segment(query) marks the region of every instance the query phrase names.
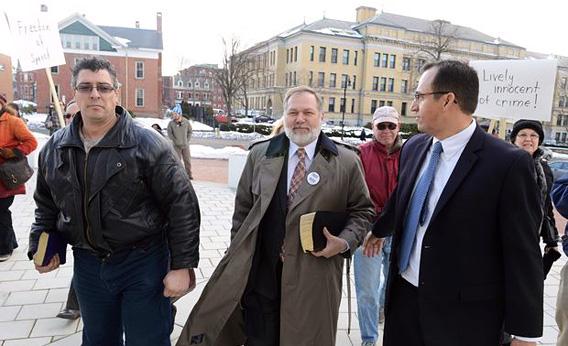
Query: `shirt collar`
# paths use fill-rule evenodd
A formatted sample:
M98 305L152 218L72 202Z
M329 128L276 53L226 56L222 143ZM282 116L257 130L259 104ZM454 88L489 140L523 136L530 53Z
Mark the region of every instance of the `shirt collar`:
M464 129L456 134L442 140L441 141L434 137L433 140L433 144L439 141L442 142L443 154L447 159L458 153L461 153L462 150L469 141L473 134L476 128L476 123L473 119L469 126Z
M315 153L318 137L309 144L304 147L307 156L310 161L313 160ZM289 151L288 153L290 158L294 156L299 146L291 141L290 142Z

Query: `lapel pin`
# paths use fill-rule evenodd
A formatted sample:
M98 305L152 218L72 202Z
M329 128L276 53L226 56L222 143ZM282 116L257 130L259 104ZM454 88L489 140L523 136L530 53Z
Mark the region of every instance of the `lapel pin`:
M308 174L307 178L307 182L312 186L318 184L320 180L320 177L318 173L316 172L312 172Z

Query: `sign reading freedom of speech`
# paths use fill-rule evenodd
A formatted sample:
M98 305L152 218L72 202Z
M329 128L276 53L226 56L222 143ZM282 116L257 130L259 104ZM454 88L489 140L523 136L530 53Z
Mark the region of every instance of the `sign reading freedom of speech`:
M31 13L28 12L24 13L5 13L5 17L7 21L12 36L15 56L19 59L20 65L23 71L30 71L54 66L65 65L65 60L62 48L57 25L53 19L45 12Z
M487 118L528 119L544 121L550 121L553 102L554 89L557 70L557 60L481 60L479 61L470 61L469 65L477 71L480 85L478 104L475 115Z

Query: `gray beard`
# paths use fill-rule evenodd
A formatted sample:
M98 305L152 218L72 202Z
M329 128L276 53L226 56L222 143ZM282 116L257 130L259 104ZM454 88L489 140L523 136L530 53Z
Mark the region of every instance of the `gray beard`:
M321 131L321 125L313 129L309 132L305 134L297 134L293 132L293 130L285 126L284 128L286 136L288 137L290 141L294 143L300 147L304 147L312 142L317 139Z

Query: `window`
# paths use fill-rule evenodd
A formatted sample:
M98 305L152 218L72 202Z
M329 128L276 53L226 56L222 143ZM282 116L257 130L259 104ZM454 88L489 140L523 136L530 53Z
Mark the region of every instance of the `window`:
M354 65L357 66L358 55L358 51L355 51L354 54Z
M353 75L352 82L352 89L355 90L356 88L356 75Z
M355 113L355 99L352 98L351 101L351 112L349 113Z
M379 103L379 107L381 107L385 106L385 101L384 100L380 100Z
M335 99L334 97L330 97L329 99L328 108L328 112L335 112Z
M402 102L401 107L401 115L406 116L407 114L407 102Z
M350 54L349 50L344 49L343 52L343 64L348 65L349 63L349 54Z
M319 50L319 62L325 62L326 60L326 48L324 47L320 47Z
M336 73L330 73L329 86L331 88L335 88L336 86Z
M58 74L59 72L59 66L52 66L51 69L51 73L54 74Z
M388 92L394 92L394 78L389 78L388 83Z
M380 65L380 53L374 53L374 57L373 64L375 67L379 67Z
M195 81L194 86L195 88L199 88L200 86L200 85L199 81Z
M209 84L207 80L204 85L205 90L206 89L209 89Z
M392 107L393 103L393 101L388 101L387 100L386 105Z
M75 49L81 49L81 42L79 41L75 41L74 44Z
M565 143L566 142L567 134L568 133L564 132L562 134L561 142Z
M338 49L336 48L332 48L331 63L337 63L338 51Z
M390 55L389 66L391 69L395 69L396 63L396 55Z
M378 91L378 89L379 77L373 77L372 88L373 91Z
M310 61L314 61L314 52L315 48L314 46L310 46Z
M380 90L381 92L385 92L386 90L386 86L387 78L385 77L381 77L380 84Z
M143 79L144 77L144 62L142 61L137 61L136 64L136 76L135 74L136 79Z
M346 88L348 85L348 75L344 74L342 74L341 87L342 88Z
M285 73L285 86L289 86L288 73Z
M182 80L178 80L177 85L179 87L183 87L183 81Z
M286 63L289 63L289 54L290 56L289 52L289 49L286 49Z
M345 103L346 99L345 98L341 98L340 101L340 112L344 112L346 111L346 107Z
M136 89L136 107L144 107L144 89L138 88L140 89Z
M182 99L183 97L183 93L181 91L177 91L177 95L176 98L178 99Z
M408 80L402 80L401 83L401 93L405 94L408 93Z
M313 85L313 71L309 71L309 78L308 82L310 87Z
M298 51L298 47L296 46L294 49L294 61L297 62Z
M408 57L404 57L403 60L402 70L405 71L410 71L411 59Z
M381 66L385 68L388 67L388 54L383 54L382 57L382 61Z
M189 80L187 83L188 88L192 88L192 84Z
M373 114L377 108L377 100L371 100L371 108L370 113Z
M561 133L560 134L559 132L555 134L555 139L557 143L560 141L560 137Z
M325 73L323 72L319 72L318 75L318 87L322 88L324 87Z
M424 59L418 59L417 64L417 70L420 71L421 71L426 62L426 60Z
M561 89L566 89L568 83L568 79L567 77L563 77L561 80Z
M293 73L293 84L294 86L297 85L296 72L295 70Z

